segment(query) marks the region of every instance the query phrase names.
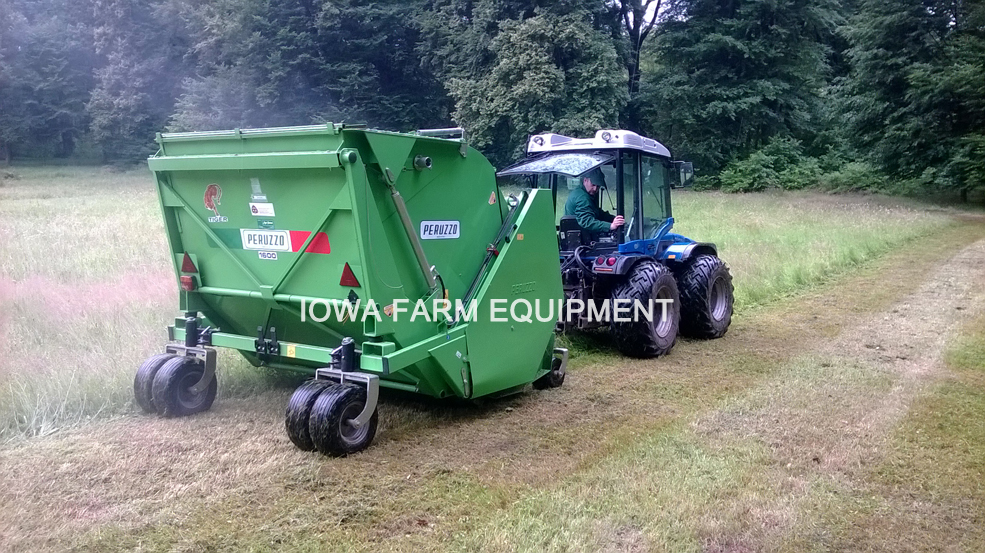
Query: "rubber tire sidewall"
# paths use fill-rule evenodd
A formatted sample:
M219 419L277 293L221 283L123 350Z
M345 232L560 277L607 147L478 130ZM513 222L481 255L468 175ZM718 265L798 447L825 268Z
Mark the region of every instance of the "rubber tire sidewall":
M681 299L681 317L680 330L682 335L693 338L706 339L718 338L724 335L730 326L734 303L734 289L730 273L724 261L714 255L702 254L688 260L676 273ZM727 308L723 319L715 319L712 312L712 303L713 283L721 277L725 282Z
M157 409L153 402L152 388L154 379L160 368L168 361L179 356L169 353L153 355L145 360L136 371L134 382L134 398L139 408L145 413L156 413Z
M631 307L635 305L635 300L639 300L645 305L648 300L657 299L659 291L664 288L668 290L672 302L667 307L667 312L671 322L671 330L663 337L654 332L662 311L662 304L655 301L653 315L656 322L652 323L641 316L640 320L628 322L617 322L613 319L610 324L610 331L619 350L625 355L638 358L651 358L669 353L677 341L680 316L680 301L676 280L671 270L662 264L652 261L643 261L636 265L627 276L625 281L613 289L612 300L621 299L631 299ZM614 313L614 303L610 312Z
M195 373L200 378L205 369L203 363L183 357L178 357L165 363L159 370L155 376L152 388L153 401L159 415L166 417L178 417L191 415L206 411L210 409L215 399L217 391L217 380L214 374L208 388L196 396L197 402L192 406L184 405L178 400L179 388L182 382L195 384L199 378L193 380L190 375Z
M309 430L309 421L312 408L319 395L334 383L324 380L310 380L297 388L290 398L285 415L285 424L288 437L295 446L304 451L315 451L316 447L311 438Z
M345 384L334 384L323 391L318 397L312 407L309 422L309 432L316 449L323 454L333 456L345 456L362 450L368 447L375 436L378 424L378 410L374 410L365 435L357 444L343 439L341 432L342 415L352 403L360 404L360 410L367 400L366 390L360 386Z

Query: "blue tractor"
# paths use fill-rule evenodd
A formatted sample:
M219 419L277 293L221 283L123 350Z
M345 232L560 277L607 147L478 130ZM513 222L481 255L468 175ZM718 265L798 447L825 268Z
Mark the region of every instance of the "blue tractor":
M691 163L673 160L668 149L658 142L626 130L599 130L593 138L581 139L548 133L529 137L526 158L500 171L497 176L524 181L525 186L551 190L558 214L572 211L572 204L594 202L592 209L606 220L601 226L591 222L584 209L559 217L558 234L564 292L567 301L558 323L560 331L608 327L619 350L630 357L654 357L670 352L679 334L696 338L715 338L723 336L730 325L733 306L733 284L727 265L719 258L716 245L696 241L672 232L671 188L688 186L694 177ZM589 190L587 196L579 187Z

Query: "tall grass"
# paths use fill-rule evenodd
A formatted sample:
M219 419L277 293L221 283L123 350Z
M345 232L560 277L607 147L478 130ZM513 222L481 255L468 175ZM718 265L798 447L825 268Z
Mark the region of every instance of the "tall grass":
M159 209L150 174L145 169L122 173L98 168L13 168L16 178L0 180L0 260L0 440L44 434L93 418L132 411L131 378L140 361L163 349L166 325L176 314L177 294ZM871 198L826 196L817 194L737 195L686 192L674 194L677 230L699 240L716 242L733 271L739 309L794 291L947 224L948 215ZM269 374L252 368L233 353L220 357L220 396L248 395L269 384Z
M123 173L94 168L21 168L13 170L17 178L0 180L0 235L7 238L0 241L0 442L20 436L43 435L89 419L129 412L132 408L132 380L135 369L145 357L161 352L166 341L166 325L177 314L177 292L161 218L150 174L144 170ZM231 353L222 358L221 395L246 395L263 386L264 375Z

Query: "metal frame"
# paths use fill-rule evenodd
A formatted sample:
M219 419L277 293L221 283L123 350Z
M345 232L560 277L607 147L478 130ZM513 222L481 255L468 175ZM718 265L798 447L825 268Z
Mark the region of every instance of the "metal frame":
M345 384L347 380L358 382L366 386L367 392L367 400L361 413L356 418L346 421L357 429L361 428L369 422L378 405L379 391L380 385L378 376L361 372L349 372L329 367L316 369L315 380L336 380L341 384Z
M216 364L217 352L215 348L206 346L189 346L179 343L169 343L165 348L165 352L179 355L188 358L193 358L202 361L205 366L205 370L199 381L191 387L191 391L196 394L202 393L209 385L214 377L216 370Z
M553 355L561 355L561 365L558 371L561 375L566 374L566 366L568 362L569 352L567 348L555 347L553 351Z

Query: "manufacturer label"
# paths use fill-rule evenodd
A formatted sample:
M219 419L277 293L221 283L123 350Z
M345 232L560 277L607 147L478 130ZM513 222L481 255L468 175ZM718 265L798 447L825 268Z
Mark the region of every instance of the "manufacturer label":
M272 230L275 226L273 220L269 220L260 219L258 222L258 228L263 229L267 229Z
M259 259L266 260L277 260L277 253L269 251L258 251Z
M244 249L251 250L278 251L290 252L292 249L291 239L289 231L283 230L273 230L241 229L241 236Z
M420 235L421 239L456 239L460 237L460 225L459 221L422 221L420 225Z
M274 207L272 203L261 203L251 202L249 205L251 214L255 216L270 217L274 217L275 215Z

